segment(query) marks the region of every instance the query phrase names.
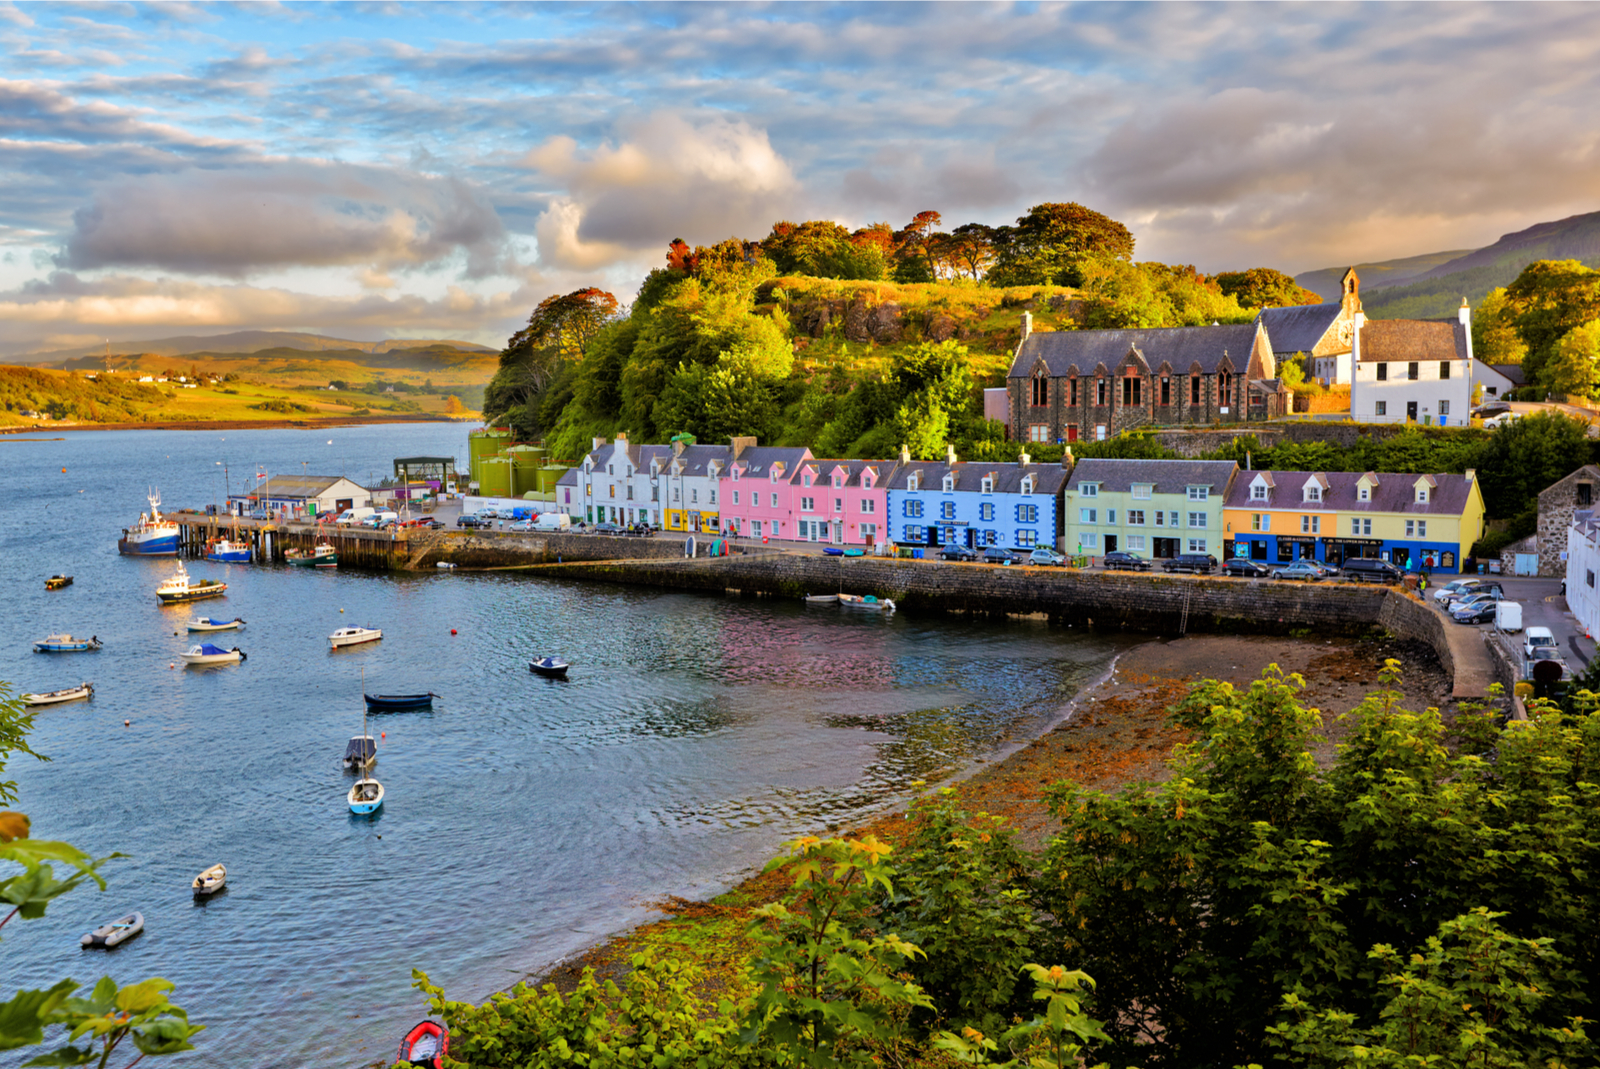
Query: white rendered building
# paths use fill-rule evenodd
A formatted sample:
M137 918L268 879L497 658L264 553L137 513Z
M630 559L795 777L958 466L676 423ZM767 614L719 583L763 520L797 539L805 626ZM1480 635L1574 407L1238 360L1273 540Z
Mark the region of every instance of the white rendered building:
M1359 320L1354 335L1351 416L1357 422L1414 422L1445 425L1465 425L1470 418L1473 376L1469 310L1464 301L1456 320Z

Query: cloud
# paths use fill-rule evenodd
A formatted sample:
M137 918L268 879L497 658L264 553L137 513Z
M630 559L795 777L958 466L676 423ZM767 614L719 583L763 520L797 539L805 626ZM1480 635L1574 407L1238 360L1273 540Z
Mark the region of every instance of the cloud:
M694 243L709 243L733 235L762 235L796 198L800 188L786 160L773 148L766 132L742 120L716 117L693 122L673 113L656 113L621 124L622 140L583 152L572 137L553 137L528 153L523 162L533 172L564 190L536 220L541 262L567 269L593 269L664 247L677 236Z
M119 180L97 191L91 204L75 213L74 228L57 263L72 269L151 267L170 271L240 278L275 269L299 266L363 265L382 271L435 266L464 253L471 278L490 274L499 266L506 230L482 191L461 179L432 177L384 168L296 161L276 161L241 167Z

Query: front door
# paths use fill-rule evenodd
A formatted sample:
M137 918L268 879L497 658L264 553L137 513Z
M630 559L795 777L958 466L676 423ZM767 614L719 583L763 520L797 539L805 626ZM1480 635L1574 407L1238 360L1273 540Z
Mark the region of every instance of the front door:
M1104 535L1104 547L1105 553L1110 553L1117 550L1118 542L1118 536L1111 534Z
M1179 551L1178 546L1179 540L1175 538L1162 538L1158 537L1153 539L1153 556L1159 559L1169 559L1175 557Z
M1415 422L1418 415L1418 403L1414 401L1407 402L1407 420Z

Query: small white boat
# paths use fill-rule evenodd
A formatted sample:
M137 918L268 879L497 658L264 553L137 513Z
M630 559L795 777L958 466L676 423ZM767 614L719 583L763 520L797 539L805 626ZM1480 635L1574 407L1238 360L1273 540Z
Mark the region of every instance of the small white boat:
M382 639L382 629L363 627L345 627L337 630L329 635L331 648L336 649Z
M351 786L347 798L350 811L354 814L365 815L374 813L382 806L384 798L384 789L380 782L368 776L364 776Z
M452 562L441 561L436 563L436 569L447 570L454 570L458 566Z
M805 603L809 605L835 605L839 603L841 597L837 594L831 595L811 595L807 594L804 599Z
M94 684L83 681L78 687L39 693L24 693L19 696L21 701L27 706L43 706L93 698Z
M135 912L104 924L81 937L81 946L88 948L109 948L114 947L140 933L144 926L144 919L141 913Z
M232 620L221 620L210 618L201 618L197 617L188 622L187 627L188 632L210 632L242 629L246 623L240 617Z
M192 882L192 888L195 896L204 896L214 894L225 886L227 875L226 867L220 863L203 870Z
M180 559L173 574L156 588L156 596L162 604L173 604L219 596L226 592L227 584L211 578L192 580Z
M236 663L246 660L247 656L237 647L227 649L207 643L192 647L178 656L188 665L210 665Z
M847 594L839 594L838 599L841 606L847 608L887 613L895 612L896 605L892 599L879 599L872 595L863 596Z
M53 634L33 644L34 651L47 653L60 652L78 652L98 650L103 646L96 636L89 639L76 638L69 634Z

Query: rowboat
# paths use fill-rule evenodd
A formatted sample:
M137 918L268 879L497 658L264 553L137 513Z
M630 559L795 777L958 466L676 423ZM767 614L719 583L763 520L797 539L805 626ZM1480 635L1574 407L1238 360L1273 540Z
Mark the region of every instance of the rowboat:
M449 1029L432 1021L424 1020L410 1030L400 1042L397 1065L423 1067L430 1069L441 1069L449 1047Z
M347 796L348 805L351 812L358 815L368 815L374 813L382 806L384 798L384 788L380 782L368 776L364 776L352 785Z
M568 668L568 663L552 657L547 656L530 662L529 666L532 673L551 678L565 679Z
M178 654L187 665L200 666L235 663L247 660L247 656L237 647L226 649L207 643L192 646L188 651Z
M847 594L839 594L840 605L846 608L887 613L895 612L896 605L892 599L879 599L872 595L863 596Z
M112 948L140 933L144 926L144 919L141 913L134 912L102 925L81 937L81 946L88 948Z
M102 648L102 643L94 636L87 640L75 638L69 634L54 634L33 644L34 651L44 653L97 651Z
M368 709L375 712L386 711L405 711L431 708L433 699L439 696L430 692L410 695L379 695L363 694Z
M805 603L809 605L837 605L840 599L838 594L830 595L811 595L807 594L804 599Z
M83 682L77 687L39 693L25 693L20 695L20 700L27 706L43 706L93 698L94 685L89 682Z
M228 584L213 579L192 580L180 559L174 573L156 589L156 595L161 604L174 604L224 595Z
M60 589L73 584L73 576L59 575L54 575L46 580L45 586L47 590L55 590Z
M212 618L201 618L197 617L188 622L187 627L188 632L210 632L242 629L246 623L240 617L232 620L220 620Z
M382 629L363 627L345 627L337 630L329 635L331 648L336 649L382 639Z
M226 883L227 873L225 866L220 863L203 870L192 882L192 888L195 896L207 896L222 890Z
M251 558L250 545L245 542L235 542L222 537L209 543L205 555L205 559L216 562L229 563L249 563Z
M328 543L322 542L309 551L295 547L285 552L285 562L292 566L332 568L337 566L338 558L336 547Z

